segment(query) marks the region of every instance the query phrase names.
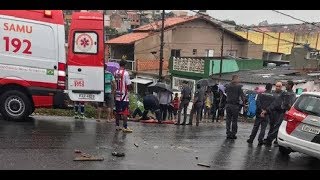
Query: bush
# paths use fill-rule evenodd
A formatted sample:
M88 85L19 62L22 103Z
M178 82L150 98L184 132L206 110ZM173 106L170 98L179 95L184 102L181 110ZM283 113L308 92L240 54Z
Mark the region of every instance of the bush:
M130 112L134 112L133 111L139 106L139 108L142 110L140 111L144 111L143 105L142 105L138 106L140 105L138 103L139 100L141 104L142 102L142 98L139 97L135 94L130 94L129 97L129 108Z

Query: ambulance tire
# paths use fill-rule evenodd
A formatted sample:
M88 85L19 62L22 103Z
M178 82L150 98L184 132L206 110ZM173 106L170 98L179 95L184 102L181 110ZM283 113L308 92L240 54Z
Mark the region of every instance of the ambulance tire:
M32 104L30 98L24 93L20 91L16 90L12 90L3 93L0 98L0 111L2 115L2 117L6 120L20 121L24 121L27 120L29 115L30 115Z

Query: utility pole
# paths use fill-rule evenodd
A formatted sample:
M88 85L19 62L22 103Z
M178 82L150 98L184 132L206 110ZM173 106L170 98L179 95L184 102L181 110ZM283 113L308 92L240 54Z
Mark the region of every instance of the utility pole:
M219 77L221 81L222 71L222 69L223 65L222 67L223 59L223 53L224 39L224 31L223 27L221 27L222 31L221 42L221 53L220 66L220 70Z
M159 74L159 82L163 81L162 80L162 71L163 67L162 69L163 65L163 54L164 38L164 24L165 14L165 10L163 10L162 13L162 24L161 33L160 42L161 40L160 45L160 59Z

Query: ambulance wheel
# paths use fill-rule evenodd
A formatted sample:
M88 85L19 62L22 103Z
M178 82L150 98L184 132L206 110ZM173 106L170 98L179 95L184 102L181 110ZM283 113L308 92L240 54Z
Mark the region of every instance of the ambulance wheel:
M4 119L9 120L19 121L26 120L29 115L30 115L32 103L31 102L27 95L20 91L16 90L12 90L3 93L0 98L0 111Z

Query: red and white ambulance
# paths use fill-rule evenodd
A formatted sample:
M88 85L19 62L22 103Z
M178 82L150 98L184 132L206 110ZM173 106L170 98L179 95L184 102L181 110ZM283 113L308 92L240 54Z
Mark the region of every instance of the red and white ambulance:
M22 120L32 114L35 108L41 107L45 107L49 108L58 103L63 103L65 89L68 76L68 93L71 100L76 101L103 101L104 97L103 88L104 53L103 32L103 15L99 13L87 12L81 12L73 14L72 19L69 36L69 41L68 60L66 60L65 43L65 34L64 19L62 10L0 10L0 112L3 118L15 120Z

